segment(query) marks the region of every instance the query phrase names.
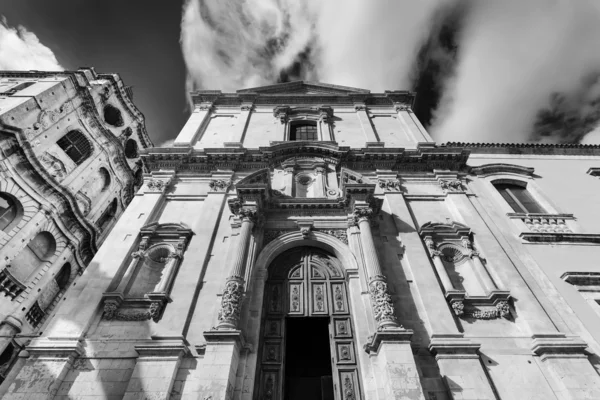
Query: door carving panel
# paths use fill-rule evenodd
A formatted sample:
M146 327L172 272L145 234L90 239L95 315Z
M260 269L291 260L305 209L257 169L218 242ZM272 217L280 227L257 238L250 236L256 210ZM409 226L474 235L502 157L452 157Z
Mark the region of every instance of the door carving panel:
M362 400L359 380L357 356L344 271L338 259L322 250L314 248L297 248L284 253L274 260L270 267L263 300L264 309L261 330L261 342L259 348L259 373L254 399L265 400L283 400L285 380L286 321L290 318L305 317L329 317L329 339L334 396L335 400ZM309 346L310 339L303 343L286 344L296 346Z

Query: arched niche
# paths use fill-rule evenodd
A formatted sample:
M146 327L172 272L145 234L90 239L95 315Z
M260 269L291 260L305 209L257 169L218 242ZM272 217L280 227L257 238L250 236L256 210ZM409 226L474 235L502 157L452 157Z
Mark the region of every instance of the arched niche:
M175 249L172 245L164 243L159 243L150 247L147 251L147 257L139 264L134 276L132 279L132 283L126 293L126 298L143 298L145 294L154 292L163 277L163 271L167 262L169 255L174 253Z
M10 263L10 274L20 282L24 284L29 281L33 274L39 270L45 263L50 261L56 250L56 242L51 233L44 231L37 234L28 244Z

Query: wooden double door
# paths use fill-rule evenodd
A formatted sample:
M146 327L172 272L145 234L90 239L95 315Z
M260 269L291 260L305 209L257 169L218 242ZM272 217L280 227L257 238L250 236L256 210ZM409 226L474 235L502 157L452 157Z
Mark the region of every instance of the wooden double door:
M304 247L290 250L281 255L270 264L268 280L265 287L259 356L259 375L254 399L267 400L293 400L302 398L320 400L361 400L357 355L357 349L354 338L344 270L338 259L320 249Z

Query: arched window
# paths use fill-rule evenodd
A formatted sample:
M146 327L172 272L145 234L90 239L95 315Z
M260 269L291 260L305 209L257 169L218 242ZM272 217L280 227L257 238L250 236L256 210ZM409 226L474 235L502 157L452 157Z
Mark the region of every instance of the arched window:
M545 213L546 211L543 207L536 202L527 189L526 184L506 183L494 183L495 187L515 212L520 213Z
M113 106L109 104L104 107L104 120L110 125L117 127L123 126L124 122L120 110Z
M0 193L0 230L8 231L14 227L18 214L18 202L11 196L4 193Z
M101 178L101 185L102 183L101 190L102 192L106 191L110 187L111 181L110 174L106 168L102 167L99 170L99 174Z
M113 200L109 206L100 217L97 222L97 224L100 229L104 229L116 214L117 212L117 201L118 200L114 199Z
M125 154L127 158L137 158L138 156L138 145L136 141L132 139L128 139L126 142L125 147Z
M72 159L75 164L79 165L92 154L92 146L88 139L81 132L73 130L68 132L68 133L57 141L58 146Z
M318 135L316 121L303 121L299 122L292 122L290 125L290 133L289 140L293 141L312 140L318 140Z

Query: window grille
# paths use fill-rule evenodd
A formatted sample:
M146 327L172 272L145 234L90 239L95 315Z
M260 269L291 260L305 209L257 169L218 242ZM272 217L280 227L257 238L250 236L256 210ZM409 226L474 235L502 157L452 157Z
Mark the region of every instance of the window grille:
M503 197L515 212L522 213L544 213L546 212L535 200L528 191L526 187L513 184L502 183L494 185Z
M290 141L314 140L318 140L318 136L316 123L304 122L302 123L295 123L290 126Z
M79 165L92 154L92 146L88 139L79 131L71 131L57 141L58 146L78 165Z

